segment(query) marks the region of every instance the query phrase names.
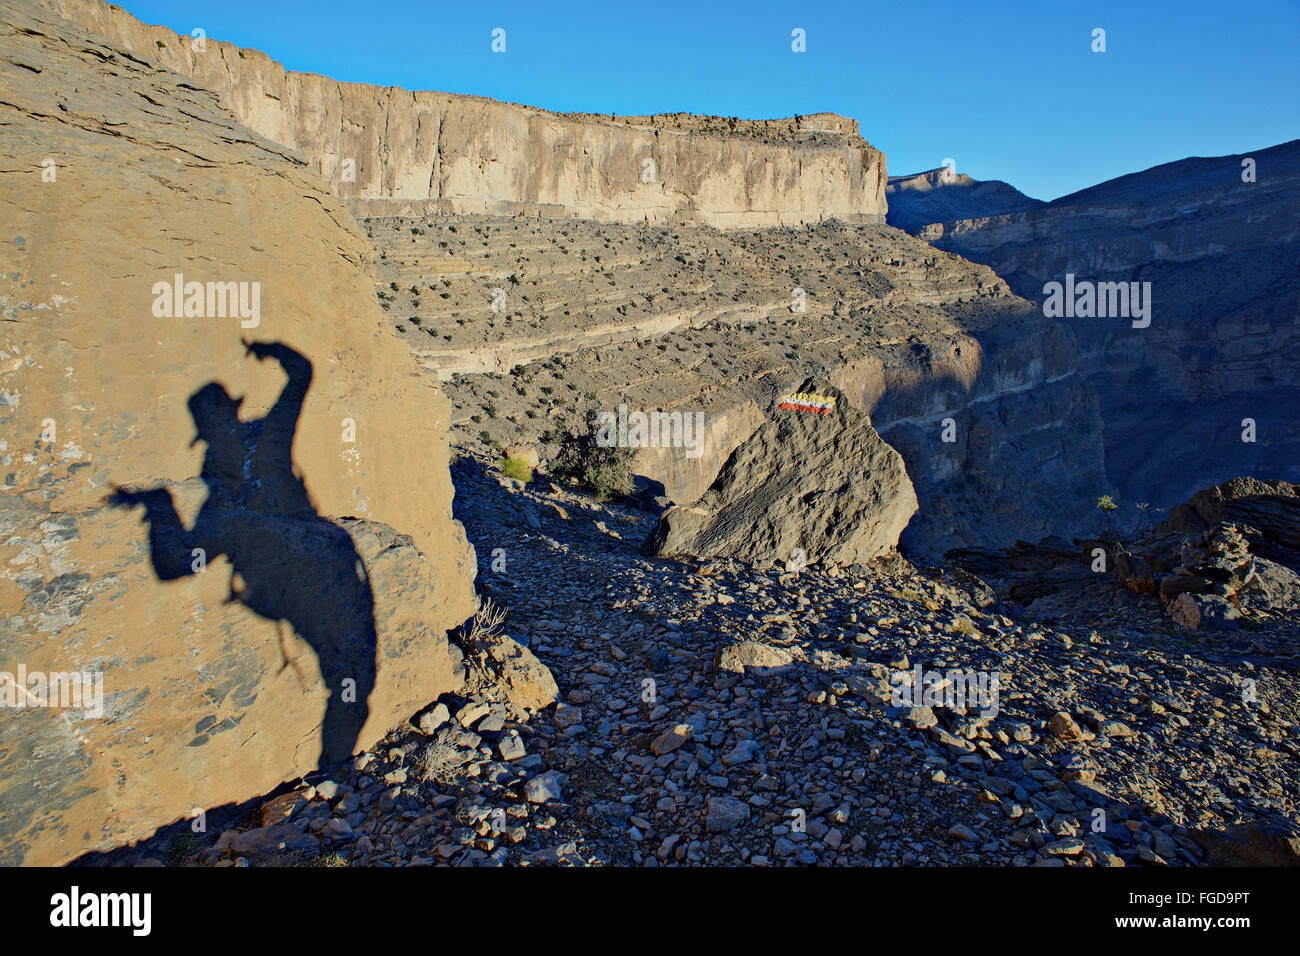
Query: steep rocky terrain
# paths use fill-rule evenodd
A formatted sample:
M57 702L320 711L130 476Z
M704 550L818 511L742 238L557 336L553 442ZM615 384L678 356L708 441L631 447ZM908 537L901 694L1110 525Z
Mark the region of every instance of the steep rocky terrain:
M238 121L260 135L297 151L336 195L353 202L357 215L440 215L448 213L528 214L554 217L577 216L620 222L696 221L726 228L800 224L835 217L849 221L881 220L885 212L885 156L861 138L855 121L826 114L757 122L680 115L628 117L559 114L478 97L336 82L320 75L287 72L265 54L207 38L200 51L189 37L142 23L120 8L95 0L47 0L60 13L219 94Z
M1096 401L1076 372L1075 345L1062 324L1046 320L990 272L882 225L822 224L812 228L725 232L699 227L649 227L454 216L430 221L371 219L363 223L379 250L377 293L391 321L425 366L438 372L453 403L457 441L484 447L536 443L557 419L585 408L700 411L705 433L695 458L685 447L636 449L635 469L683 504L701 496L733 449L757 427L781 396L809 375L823 375L841 389L903 457L921 505L903 541L917 556L939 557L946 548L977 542L1006 542L1080 526L1105 488Z
M914 234L922 227L931 224L998 215L1041 207L1045 203L1025 195L1007 183L999 180L980 181L945 166L916 174L889 176L886 188L887 224Z
M480 559L480 581L508 612L504 629L550 665L560 683L560 703L527 723L503 719L488 702L450 695L424 730L404 726L337 776L276 797L203 836L169 833L96 862L238 866L293 861L329 865L787 865L1180 866L1214 864L1296 864L1300 714L1296 706L1299 617L1294 606L1250 630L1208 637L1181 629L1109 575L1093 575L1098 591L1068 605L1079 617L1051 623L1004 614L989 588L963 572L920 571L895 558L851 574L817 568L760 571L730 560L676 563L645 558L636 551L655 517L624 505L599 503L540 481L520 489L498 478L493 460L468 455L452 465L457 509ZM896 704L892 691L918 667L944 676L965 671L1001 676L996 702Z
M475 611L473 554L451 513L446 400L385 326L374 298L369 245L345 211L289 153L236 124L213 95L25 2L0 9L0 276L3 496L0 500L0 691L8 705L0 722L0 862L57 863L91 847L112 846L200 809L248 798L377 740L423 704L463 683L462 654L445 636ZM20 665L30 674L98 673L103 707L49 708L14 681ZM167 314L158 302L181 272L185 281L245 283L247 312L203 289Z
M208 40L203 48L95 0L23 0L0 13L1 222L5 500L0 516L0 666L103 672L105 710L15 708L0 724L0 861L160 865L948 864L1082 866L1296 863L1298 845L1296 488L1240 481L1204 491L1150 534L1091 538L1098 495L1158 484L1162 496L1238 461L1212 445L1190 450L1194 413L1220 415L1208 397L1249 393L1265 415L1286 413L1295 312L1291 182L1240 195L1215 164L1185 168L1205 202L1188 203L1176 177L1127 180L1081 198L1044 238L1032 223L1061 214L998 185L901 176L892 191L925 240L884 224L885 164L851 120L825 113L763 122L674 114L645 117L568 116L471 97L363 86L285 71L263 54ZM615 410L700 416L691 440L630 448L641 491L608 503L548 477L560 424ZM1201 289L1158 282L1151 352L1041 312L1036 258L1137 278L1192 276ZM174 310L158 308L178 272L187 280L260 283L254 324L183 294ZM667 560L641 550L699 498L725 512L726 549L695 534ZM802 382L805 404L833 395L838 442L782 407ZM988 243L989 267L937 248L960 235ZM935 227L932 214L1004 213ZM1160 326L1170 300L1196 321ZM1035 248L990 240L996 222ZM506 450L539 472L507 474ZM773 501L764 476L796 492Z
M918 234L938 247L990 265L1019 295L1041 302L1045 283L1065 280L1150 282L1153 309L1149 328L1135 328L1125 319L1065 318L1080 346L1079 367L1097 396L1104 424L1107 475L1124 499L1169 507L1202 487L1239 475L1297 480L1300 475L1300 401L1294 386L1300 375L1300 175L1300 140L1247 154L1181 160L1104 183L1027 211L991 214L923 227Z

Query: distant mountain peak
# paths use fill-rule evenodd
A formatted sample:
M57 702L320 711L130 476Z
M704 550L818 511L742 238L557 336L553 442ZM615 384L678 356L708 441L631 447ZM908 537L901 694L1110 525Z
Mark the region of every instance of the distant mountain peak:
M885 193L888 205L887 224L913 233L932 223L982 217L1031 209L1043 205L1041 201L1027 196L1007 183L999 180L985 181L977 180L948 166L941 166L924 172L888 177Z

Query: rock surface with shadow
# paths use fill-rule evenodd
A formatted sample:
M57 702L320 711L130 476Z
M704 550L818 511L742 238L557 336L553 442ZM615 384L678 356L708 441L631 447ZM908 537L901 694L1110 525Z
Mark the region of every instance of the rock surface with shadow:
M206 810L247 800L364 748L464 679L462 656L446 636L475 612L474 555L451 511L446 400L383 323L374 298L369 246L348 215L293 153L240 127L213 94L26 1L0 9L0 59L23 66L4 69L0 166L9 171L0 201L0 303L6 359L0 370L0 423L7 445L0 510L0 670L101 675L102 708L23 706L0 719L0 864L55 864L131 841ZM198 283L170 313L158 305L158 289Z

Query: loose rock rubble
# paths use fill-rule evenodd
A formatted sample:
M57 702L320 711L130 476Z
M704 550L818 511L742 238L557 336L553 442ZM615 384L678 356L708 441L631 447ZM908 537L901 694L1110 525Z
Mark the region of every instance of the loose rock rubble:
M345 865L889 865L1184 866L1220 859L1277 860L1292 852L1297 794L1296 615L1272 617L1259 631L1226 633L1213 641L1182 633L1158 611L1093 626L1037 620L961 569L916 568L896 555L856 570L759 571L735 562L674 563L642 557L634 548L658 515L623 504L602 504L540 480L523 487L499 477L489 459L467 456L452 465L457 512L478 552L483 595L509 610L505 630L553 673L560 699L538 713L486 696L442 699L334 777L270 799L250 826L189 854L188 859L220 866L292 861ZM955 670L999 677L997 697L953 701L942 693L894 706L901 677L920 669L950 681ZM1111 582L1116 601L1151 602Z

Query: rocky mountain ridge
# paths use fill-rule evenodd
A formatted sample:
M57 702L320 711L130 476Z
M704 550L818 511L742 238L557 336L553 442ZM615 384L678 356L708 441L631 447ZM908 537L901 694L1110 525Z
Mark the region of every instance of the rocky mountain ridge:
M915 174L889 176L885 194L889 208L886 220L888 224L914 234L925 225L967 219L976 216L989 216L1042 207L1044 202L1027 196L1002 180L977 180L950 167L940 167Z
M521 214L557 218L576 216L616 222L694 221L724 228L794 225L836 217L848 221L879 221L884 215L885 158L859 135L856 122L826 113L769 122L679 115L618 118L592 114L560 114L479 97L338 82L320 75L289 72L264 53L205 38L203 46L166 28L144 24L121 8L96 0L47 0L53 11L216 92L242 125L299 153L333 193L350 204L357 215Z
M1034 209L926 225L917 234L933 244L990 266L1020 295L1041 303L1048 282L1146 282L1151 289L1153 314L1149 328L1135 328L1125 319L1063 318L1079 344L1078 367L1097 396L1105 429L1107 475L1125 499L1169 507L1203 487L1240 475L1296 481L1300 476L1300 397L1293 386L1300 376L1300 190L1300 140L1245 154L1181 160L1109 181Z

